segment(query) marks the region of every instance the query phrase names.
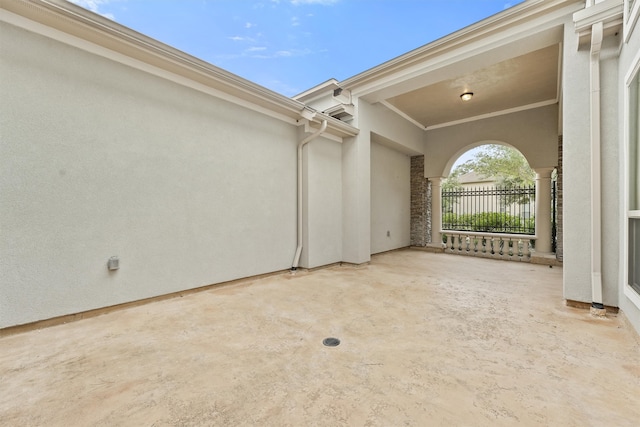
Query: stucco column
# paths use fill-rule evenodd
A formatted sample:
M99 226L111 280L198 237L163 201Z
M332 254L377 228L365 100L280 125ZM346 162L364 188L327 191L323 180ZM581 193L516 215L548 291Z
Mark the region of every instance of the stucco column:
M370 187L371 180L370 173L370 132L362 132L354 138L346 138L342 144L342 197L343 221L342 225L343 233L343 261L354 264L362 264L370 261L371 250L370 237L371 230L370 221L371 210Z
M431 177L427 179L431 184L431 242L428 246L438 247L438 248L442 247L442 241L440 232L442 227L442 210L441 187L442 177Z
M535 170L536 176L535 221L535 229L537 238L535 246L536 253L551 253L552 249L551 234L551 175L554 168L540 168Z

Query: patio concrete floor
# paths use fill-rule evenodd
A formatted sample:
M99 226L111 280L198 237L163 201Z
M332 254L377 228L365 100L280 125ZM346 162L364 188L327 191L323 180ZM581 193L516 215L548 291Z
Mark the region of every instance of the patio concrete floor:
M562 296L562 268L404 250L374 256L369 266L344 266L250 280L40 330L0 338L0 426L202 426L209 425L338 426L440 426L524 425L529 426L640 426L640 344L636 333L620 315L597 320L585 310L565 307ZM335 348L322 346L325 337L337 337L343 342Z

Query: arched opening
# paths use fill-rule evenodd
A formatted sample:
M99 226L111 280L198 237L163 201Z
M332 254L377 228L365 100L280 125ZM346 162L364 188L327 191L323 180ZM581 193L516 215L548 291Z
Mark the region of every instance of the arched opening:
M517 150L509 146L494 144L486 144L475 148L461 155L456 161L448 177L443 180L441 192L442 208L442 231L455 231L535 235L535 174L522 154Z
M501 141L484 141L472 142L460 149L447 160L441 177L429 177L430 199L431 246L441 246L445 251L510 259L527 260L534 256L546 256L555 252L555 183L551 176L555 167L532 168L524 153L512 145Z
M505 142L496 140L485 140L472 143L463 147L451 156L449 160L446 162L444 171L442 176L446 178L458 167L462 164L474 158L479 154L483 152L491 149L491 147L499 147L499 149L503 149L510 150L516 153L521 157L528 168L532 170L530 163L525 154L515 146Z

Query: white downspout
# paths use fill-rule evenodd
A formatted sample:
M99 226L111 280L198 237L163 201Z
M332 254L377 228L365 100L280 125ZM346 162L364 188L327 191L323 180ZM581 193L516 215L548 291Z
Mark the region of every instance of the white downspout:
M302 187L303 181L303 162L302 157L304 144L305 145L321 135L327 129L327 120L323 120L321 127L317 131L300 141L297 148L297 188L298 192L297 197L297 246L291 270L296 270L298 266L303 246L303 227L302 223L303 209L303 191Z
M602 281L602 256L601 252L602 238L601 186L601 131L600 96L600 54L603 37L603 22L598 22L592 26L590 61L590 96L591 172L591 259L592 313L602 315L604 311Z

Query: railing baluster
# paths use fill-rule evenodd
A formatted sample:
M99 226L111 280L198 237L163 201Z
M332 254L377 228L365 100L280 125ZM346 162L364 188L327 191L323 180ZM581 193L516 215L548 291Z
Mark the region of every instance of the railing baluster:
M457 231L442 231L440 235L441 237L441 244L444 251L452 254L465 255L472 255L498 259L529 262L533 251L534 239L524 235L520 236L518 235L494 233L468 233Z

